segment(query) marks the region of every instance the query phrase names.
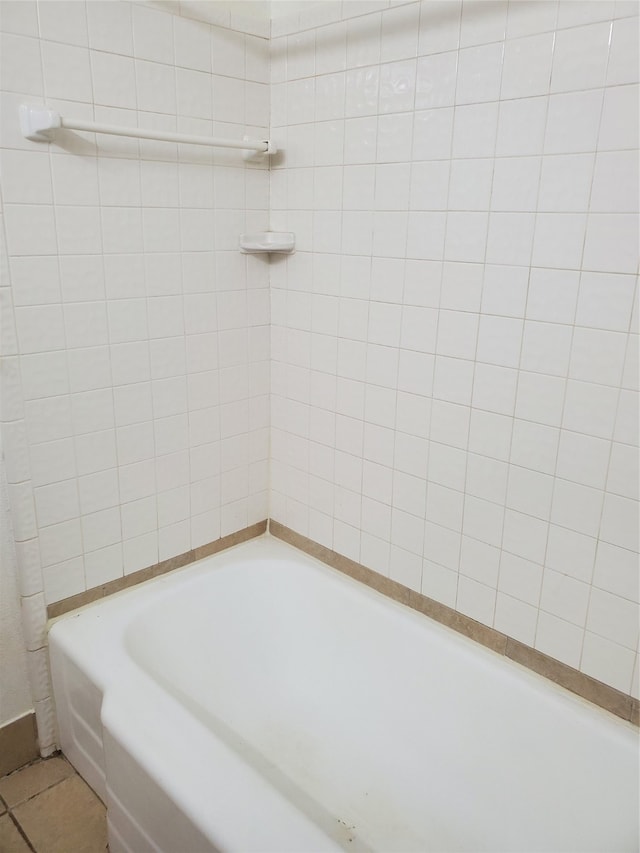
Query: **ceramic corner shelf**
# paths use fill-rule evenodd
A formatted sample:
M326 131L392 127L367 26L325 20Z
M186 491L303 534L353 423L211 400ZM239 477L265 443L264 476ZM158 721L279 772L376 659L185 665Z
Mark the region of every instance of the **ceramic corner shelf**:
M265 231L246 234L241 234L239 246L242 253L272 253L289 254L293 252L295 247L295 234L291 232L279 232Z

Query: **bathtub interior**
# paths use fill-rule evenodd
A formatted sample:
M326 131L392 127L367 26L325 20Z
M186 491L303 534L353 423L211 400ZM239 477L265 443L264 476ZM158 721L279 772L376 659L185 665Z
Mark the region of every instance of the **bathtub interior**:
M154 824L177 808L183 822L213 846L193 849L258 849L268 835L277 850L280 830L291 840L315 837L313 849L398 850L572 850L635 849L638 776L634 735L630 727L518 666L267 536L178 574L173 584L157 583L153 596L139 597L135 615L115 617L127 673L118 685L98 685L89 704L72 695L74 735L86 733L75 720L85 705L92 709L93 737L104 746L105 794L117 827L142 850L155 843ZM207 797L236 822L253 824L260 813L258 836L219 834L207 813ZM255 792L241 807L228 796L233 785ZM292 815L287 803L302 817L299 828L283 828ZM136 833L127 829L132 801L136 801ZM181 824L176 813L161 834L164 839ZM282 828L266 831L280 808ZM96 725L95 709L102 702L101 721Z

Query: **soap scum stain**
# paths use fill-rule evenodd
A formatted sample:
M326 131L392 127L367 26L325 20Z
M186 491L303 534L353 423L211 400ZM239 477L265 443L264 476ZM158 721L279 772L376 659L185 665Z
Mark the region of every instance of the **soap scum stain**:
M351 825L347 824L344 820L338 818L338 823L342 825L348 832L355 830L355 825ZM352 834L347 837L347 842L353 842L354 838Z

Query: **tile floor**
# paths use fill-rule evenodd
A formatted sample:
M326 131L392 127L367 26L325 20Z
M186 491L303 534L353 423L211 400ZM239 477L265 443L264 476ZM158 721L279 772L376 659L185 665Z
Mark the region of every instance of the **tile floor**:
M106 809L100 800L61 754L45 760L39 760L0 778L0 853L94 853L104 853L107 849Z

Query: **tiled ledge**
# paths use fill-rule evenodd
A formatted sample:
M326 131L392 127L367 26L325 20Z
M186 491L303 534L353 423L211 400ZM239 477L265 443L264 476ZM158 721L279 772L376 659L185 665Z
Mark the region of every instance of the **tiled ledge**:
M271 520L268 528L272 535L298 548L308 554L391 598L416 610L440 623L509 658L613 714L636 725L640 725L640 701L617 690L571 667L460 613L445 605L406 587L291 530L278 522Z
M251 526L167 560L109 582L101 586L90 589L51 604L47 608L47 617L51 619L115 593L123 590L201 559L263 534L268 526L266 519Z

